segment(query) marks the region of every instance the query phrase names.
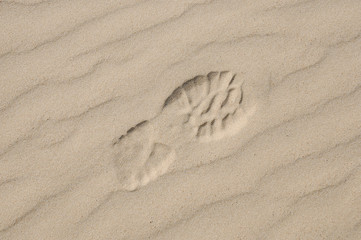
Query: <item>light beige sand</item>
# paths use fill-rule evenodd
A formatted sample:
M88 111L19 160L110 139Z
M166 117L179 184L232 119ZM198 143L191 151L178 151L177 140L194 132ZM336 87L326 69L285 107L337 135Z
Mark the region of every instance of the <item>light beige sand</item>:
M361 239L361 2L357 0L254 0L115 1L74 0L70 1L2 0L0 6L0 240L35 239L172 239L273 240Z

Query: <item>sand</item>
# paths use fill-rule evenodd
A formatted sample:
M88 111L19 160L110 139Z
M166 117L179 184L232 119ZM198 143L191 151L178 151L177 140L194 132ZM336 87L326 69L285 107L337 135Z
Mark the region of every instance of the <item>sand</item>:
M343 240L361 240L361 2L357 0L252 0L116 1L74 0L70 1L2 0L0 6L0 240L35 239L107 239L264 240Z

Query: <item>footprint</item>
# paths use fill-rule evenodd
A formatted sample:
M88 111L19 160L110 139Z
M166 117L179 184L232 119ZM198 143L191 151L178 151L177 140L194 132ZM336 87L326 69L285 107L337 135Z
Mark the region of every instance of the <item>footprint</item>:
M133 191L155 180L166 173L176 157L175 149L185 143L194 141L205 142L219 140L227 136L233 135L239 132L247 123L249 117L254 111L245 111L242 105L243 100L242 81L237 78L235 74L229 71L223 71L221 72L211 72L204 76L199 76L187 81L173 91L173 93L166 99L161 112L154 118L140 123L128 130L126 134L118 139L114 146L116 150L115 165L121 189L127 191Z

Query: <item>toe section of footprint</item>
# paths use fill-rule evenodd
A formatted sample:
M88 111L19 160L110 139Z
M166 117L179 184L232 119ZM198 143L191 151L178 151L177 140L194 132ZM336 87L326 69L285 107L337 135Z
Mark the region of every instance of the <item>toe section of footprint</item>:
M235 74L229 71L224 71L220 72L211 72L206 75L200 75L183 83L183 84L175 89L172 93L166 100L163 106L163 109L172 109L177 112L188 113L194 110L199 104L203 104L205 100L209 100L210 96L214 96L215 93L225 91L229 88L234 88L241 87L242 82L237 79Z
M164 109L170 109L175 112L187 115L188 122L187 123L193 130L194 136L200 140L215 140L234 133L240 129L235 126L239 123L244 124L245 113L242 108L243 94L242 87L243 81L239 78L237 78L236 74L229 71L223 71L219 72L211 72L206 75L198 76L185 82L179 87L169 96L164 105Z
M187 81L174 91L165 103L164 108L170 108L179 113L187 114L189 120L187 123L193 130L194 136L200 140L215 140L234 133L240 129L235 126L241 121L244 126L244 121L245 115L242 107L243 95L242 87L243 81L237 78L236 74L229 71L222 71L220 72L211 72L206 75L196 77Z

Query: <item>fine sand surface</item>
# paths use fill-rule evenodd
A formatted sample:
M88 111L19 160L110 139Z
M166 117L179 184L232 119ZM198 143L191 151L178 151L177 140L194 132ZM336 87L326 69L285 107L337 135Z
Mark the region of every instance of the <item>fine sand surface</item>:
M0 240L50 240L57 239L140 240L145 239L184 240L361 240L361 1L355 0L97 0L1 0L0 5Z

